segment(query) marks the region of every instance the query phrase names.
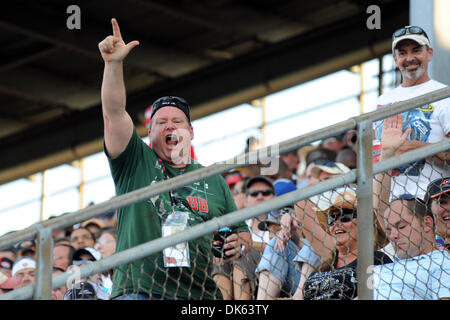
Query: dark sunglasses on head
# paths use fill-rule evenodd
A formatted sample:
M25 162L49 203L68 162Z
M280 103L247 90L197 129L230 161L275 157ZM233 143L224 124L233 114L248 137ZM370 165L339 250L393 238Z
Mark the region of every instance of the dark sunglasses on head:
M356 210L348 209L339 209L340 212L336 214L332 214L328 215L328 226L331 227L338 219L341 223L350 222L357 216L357 212Z
M275 194L274 193L272 190L268 189L266 190L248 190L246 194L251 196L252 197L257 197L260 192L264 197L271 195Z
M423 35L428 39L428 37L425 31L421 28L417 26L409 26L398 29L394 32L392 38L393 40L406 34L410 34Z

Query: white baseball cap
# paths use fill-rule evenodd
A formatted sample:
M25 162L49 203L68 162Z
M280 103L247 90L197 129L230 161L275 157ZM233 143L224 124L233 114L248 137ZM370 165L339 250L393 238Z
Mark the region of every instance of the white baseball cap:
M15 276L17 272L21 271L21 270L30 268L35 269L36 269L36 262L34 259L27 257L20 259L14 263L12 270L12 276Z
M416 42L421 46L426 45L430 47L430 42L427 35L423 29L419 27L415 26L406 26L404 27L399 29L395 31L393 35L392 49L393 53L398 43L401 41L408 39L412 40Z

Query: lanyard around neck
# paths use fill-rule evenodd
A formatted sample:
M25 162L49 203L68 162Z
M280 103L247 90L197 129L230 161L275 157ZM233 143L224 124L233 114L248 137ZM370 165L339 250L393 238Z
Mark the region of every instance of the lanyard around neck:
M167 169L163 160L159 157L158 156L158 161L161 167L162 172L165 180L167 180L169 179L167 171ZM169 190L169 196L171 201L172 207L173 211L174 210L175 202L173 192L173 190ZM180 169L179 175L183 175L186 170L186 167Z

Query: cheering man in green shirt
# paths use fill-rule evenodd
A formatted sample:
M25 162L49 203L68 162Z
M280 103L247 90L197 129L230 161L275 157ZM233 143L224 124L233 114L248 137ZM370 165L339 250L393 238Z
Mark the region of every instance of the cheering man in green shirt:
M123 61L128 54L140 42L132 41L127 44L123 41L117 21L112 19L113 34L105 38L98 46L105 64L101 93L104 124L104 148L109 161L117 196L203 167L189 157L190 144L194 136L190 118L190 109L188 103L183 99L171 96L160 98L154 102L149 130L151 149L139 138L130 116L126 111L126 94L123 76ZM222 295L210 275L213 258L211 249L212 235L207 235L188 242L182 243L115 269L111 299L221 299ZM117 252L133 247L160 237L166 236L211 219L236 210L235 204L225 181L221 176L215 176L154 197L118 210L117 245ZM241 248L248 247L251 240L247 226L243 223L232 228L235 233L228 237L225 245L227 258L232 261L242 255Z

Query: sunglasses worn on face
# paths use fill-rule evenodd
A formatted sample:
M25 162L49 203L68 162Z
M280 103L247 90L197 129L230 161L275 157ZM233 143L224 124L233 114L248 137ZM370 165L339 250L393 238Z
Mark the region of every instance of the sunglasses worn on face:
M269 190L249 190L247 193L247 195L250 195L252 197L257 197L260 192L264 197L271 195L273 195L273 191L268 189Z
M415 26L407 26L409 27L404 27L397 30L393 33L393 40L406 34L409 34L424 35L427 39L428 37L426 33L422 28Z
M337 221L335 220L339 220L341 223L350 222L355 218L356 218L357 214L356 210L348 209L342 209L340 213L331 215L328 215L328 226L331 227Z

